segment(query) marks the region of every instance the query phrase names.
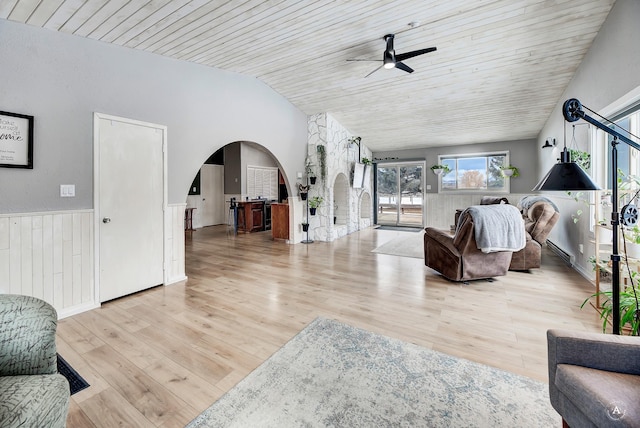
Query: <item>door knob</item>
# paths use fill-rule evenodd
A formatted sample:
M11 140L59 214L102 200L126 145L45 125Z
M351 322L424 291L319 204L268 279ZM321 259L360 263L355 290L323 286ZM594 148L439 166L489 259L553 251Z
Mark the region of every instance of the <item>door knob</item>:
M106 217L102 220L104 224L109 223L111 222L111 219L107 217Z

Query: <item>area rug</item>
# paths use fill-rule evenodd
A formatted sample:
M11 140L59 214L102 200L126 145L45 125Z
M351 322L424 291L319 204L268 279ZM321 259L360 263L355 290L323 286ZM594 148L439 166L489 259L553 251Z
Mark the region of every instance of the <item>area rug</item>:
M548 388L545 384L517 375L382 336L332 320L317 318L265 362L190 423L187 427L365 427L549 427L560 426L561 420L549 403Z
M401 233L396 237L374 249L372 252L382 254L383 254L424 259L424 232L419 233Z
M421 227L398 226L393 226L381 225L374 228L377 230L397 231L414 232L419 232L425 229Z

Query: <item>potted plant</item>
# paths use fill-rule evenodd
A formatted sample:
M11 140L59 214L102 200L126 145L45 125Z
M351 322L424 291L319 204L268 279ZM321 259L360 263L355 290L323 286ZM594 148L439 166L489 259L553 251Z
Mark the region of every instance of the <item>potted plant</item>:
M301 199L304 200L306 200L307 199L308 191L310 187L309 185L304 185L300 183L299 182L298 187Z
M365 165L372 165L372 160L369 159L365 157L364 156L361 160L361 164L362 163Z
M624 245L624 249L625 253L628 257L636 259L640 259L640 228L637 224L632 228L627 230L624 234L625 240Z
M302 226L303 232L307 232L309 228L309 223L302 223Z
M310 215L315 215L317 209L321 204L323 202L323 198L320 196L315 196L309 200Z
M514 178L520 176L519 171L517 167L513 166L503 166L500 168L503 176L508 177L512 177Z
M619 307L620 313L620 324L623 331L627 331L631 336L638 336L640 329L640 287L636 284L625 287L625 289L620 291L620 303ZM600 317L603 321L603 332L605 332L608 323L612 315L613 308L612 301L612 291L604 291L602 292L593 294L582 303L581 308L593 297L600 295L605 297L601 308L598 308L600 312ZM632 284L635 283L634 279L639 273L631 271Z
M305 166L305 168L306 174L309 179L310 184L314 185L316 181L316 177L313 171L313 166L314 166L308 159Z
M447 175L451 170L448 165L442 164L437 164L430 167L430 169L437 175Z

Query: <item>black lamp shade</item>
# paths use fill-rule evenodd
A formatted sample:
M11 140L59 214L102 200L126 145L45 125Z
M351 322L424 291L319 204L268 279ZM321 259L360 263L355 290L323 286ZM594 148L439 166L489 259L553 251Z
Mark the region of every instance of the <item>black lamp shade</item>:
M531 190L536 191L563 191L586 190L600 190L599 186L593 182L589 176L579 165L574 162L560 162L553 166L543 179Z

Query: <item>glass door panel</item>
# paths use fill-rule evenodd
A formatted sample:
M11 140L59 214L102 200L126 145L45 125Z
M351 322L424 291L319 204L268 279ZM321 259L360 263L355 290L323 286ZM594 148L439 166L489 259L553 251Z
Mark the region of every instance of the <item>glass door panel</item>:
M399 167L400 189L401 202L400 207L399 224L416 226L422 226L423 222L423 166L419 164Z
M377 166L377 200L378 204L377 223L383 225L423 226L423 175L424 165L420 163L404 163L402 164L386 164Z
M379 224L395 225L398 221L398 171L396 166L377 166L377 200L378 211L377 218Z

